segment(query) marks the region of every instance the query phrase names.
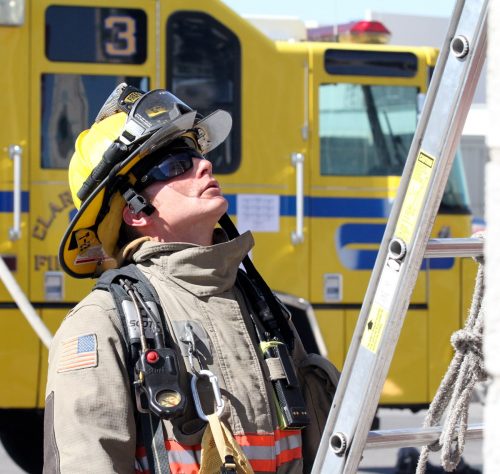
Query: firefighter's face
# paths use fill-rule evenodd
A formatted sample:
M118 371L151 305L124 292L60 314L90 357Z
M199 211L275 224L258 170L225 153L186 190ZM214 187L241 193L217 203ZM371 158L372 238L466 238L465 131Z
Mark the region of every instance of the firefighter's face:
M212 174L212 164L206 159L193 158L193 167L186 172L167 181L155 182L142 192L156 209L152 217L157 220L156 224L173 233L178 230L200 226L207 226L213 229L218 220L227 210L228 204L217 181Z

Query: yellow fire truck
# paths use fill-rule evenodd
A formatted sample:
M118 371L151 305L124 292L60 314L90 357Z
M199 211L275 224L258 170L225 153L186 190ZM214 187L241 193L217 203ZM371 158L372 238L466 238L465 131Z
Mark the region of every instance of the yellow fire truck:
M93 282L72 280L63 274L56 256L60 238L75 211L67 183L67 168L77 133L92 123L98 109L115 85L123 81L144 89L166 87L203 114L220 107L232 113L234 125L229 139L210 156L229 203L229 210L240 230L252 229L258 243L250 256L269 283L287 302L310 350L325 352L341 368L415 128L438 52L430 48L318 41L274 42L218 0L0 0L0 87L4 92L0 107L0 253L20 287L50 330L54 332L67 311L89 291ZM381 403L387 405L419 407L430 401L451 356L449 334L460 327L471 294L471 263L457 259L431 260L423 265ZM22 439L24 454L40 438L40 412L43 407L47 352L6 289L0 284L0 310L2 325L0 336L0 436L11 453ZM471 219L460 161L456 159L432 236L469 237Z

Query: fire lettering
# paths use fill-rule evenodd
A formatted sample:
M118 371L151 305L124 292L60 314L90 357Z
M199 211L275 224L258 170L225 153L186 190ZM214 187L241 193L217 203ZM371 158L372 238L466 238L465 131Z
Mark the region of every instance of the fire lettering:
M32 237L40 240L44 240L47 234L49 229L56 218L61 212L73 205L72 197L70 191L66 191L58 195L59 202L49 202L49 209L48 218L46 218L39 216L36 218L36 222L32 232Z

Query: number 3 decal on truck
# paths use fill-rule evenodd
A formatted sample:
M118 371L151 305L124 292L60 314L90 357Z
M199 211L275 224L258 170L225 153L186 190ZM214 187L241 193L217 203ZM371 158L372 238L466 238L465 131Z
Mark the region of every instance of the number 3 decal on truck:
M104 25L106 30L110 30L110 41L106 41L105 46L105 53L111 56L131 56L137 53L136 36L136 22L132 17L126 16L120 16L114 15L106 18Z

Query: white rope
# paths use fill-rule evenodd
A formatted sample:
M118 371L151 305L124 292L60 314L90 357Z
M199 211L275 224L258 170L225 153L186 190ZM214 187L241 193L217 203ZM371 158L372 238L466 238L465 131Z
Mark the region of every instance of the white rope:
M20 310L23 314L28 322L32 327L43 343L47 348L49 347L52 339L52 335L40 317L16 280L7 266L3 258L0 256L0 280L2 281Z
M475 384L486 379L482 347L483 325L483 311L482 304L484 292L484 260L477 258L479 264L472 303L467 321L464 328L454 333L451 338L451 342L455 349L455 354L430 406L424 422L423 427L429 427L439 425L445 411L450 407L439 441L431 445L424 446L421 451L416 473L422 474L426 472L427 461L430 451L439 451L442 447L441 462L444 470L448 472L455 470L462 456L468 420L469 406Z

